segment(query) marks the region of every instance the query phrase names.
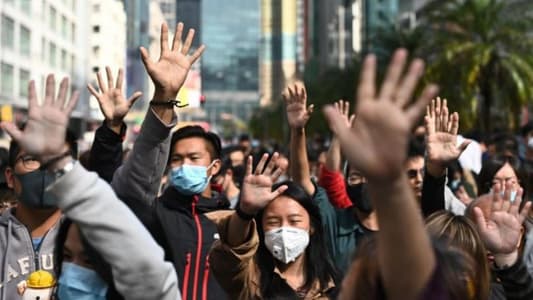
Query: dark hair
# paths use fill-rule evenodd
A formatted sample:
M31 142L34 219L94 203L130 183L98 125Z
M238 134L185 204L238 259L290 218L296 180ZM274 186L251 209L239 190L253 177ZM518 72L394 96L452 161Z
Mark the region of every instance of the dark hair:
M227 171L231 169L232 173L233 180L236 186L239 187L242 185L242 181L244 180L245 170L245 166L246 165L242 164L234 166L233 167L231 159L229 157L225 157L222 159L222 163L219 171L216 176L224 176Z
M411 138L409 141L408 145L407 158L408 160L419 156L424 157L425 150L425 146L423 142L415 138Z
M329 252L326 246L326 239L319 209L313 202L311 197L305 191L301 186L291 181L287 181L276 184L272 187L272 191L285 184L287 188L281 195L288 197L297 202L306 210L309 215L311 225L314 231L310 236L310 240L305 252L305 269L307 273L306 280L304 287L309 288L317 279L321 288L326 288L328 284L332 279L337 287L340 282L340 276L332 260ZM277 292L272 289L272 280L274 275L275 259L266 247L264 240L264 230L262 226L262 220L265 209L262 209L255 218L260 241L258 250L256 256L258 265L260 272L260 289L262 297L267 298L274 298L280 296L271 294Z
M519 161L515 157L503 155L498 155L488 159L483 162L478 178L478 195L482 195L488 193L492 186L492 182L495 175L507 162L516 174L520 185L524 190L524 195L527 195L528 187L527 172L523 168Z
M111 300L120 300L124 299L117 291L114 285L111 269L111 267L93 247L91 246L80 232L79 234L85 254L87 255L88 259L96 273L108 284L108 289L106 299ZM70 227L73 223L71 219L64 218L58 230L58 233L56 237L54 255L54 270L58 279L61 274L64 255L63 251Z
M228 146L222 149L221 154L222 157L229 156L233 153L235 152L239 152L239 151L244 153L245 151L244 147L237 145L230 145L232 146Z
M65 142L68 144L71 154L75 158L77 158L78 152L77 137L71 129L67 129L65 138ZM15 166L16 159L21 150L20 146L13 138L10 143L8 161L8 166L13 167ZM20 126L20 130L24 129L25 125Z
M219 159L221 156L221 142L219 137L214 133L205 131L202 127L196 125L194 126L185 126L174 132L171 138L171 149L169 157L168 163L170 163L170 158L172 155L172 150L177 142L184 139L189 138L196 137L204 139L207 143L206 142L206 147L210 154L212 159Z
M500 132L494 134L489 138L488 145L495 145L495 154L498 155L507 154L511 154L514 156L518 156L518 150L519 146L517 140L512 134L504 132Z

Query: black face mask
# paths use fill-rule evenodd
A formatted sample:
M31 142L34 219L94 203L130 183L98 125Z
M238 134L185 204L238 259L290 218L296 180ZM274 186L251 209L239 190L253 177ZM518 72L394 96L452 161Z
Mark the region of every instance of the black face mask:
M36 170L31 172L23 174L14 174L19 180L21 184L21 195L19 195L19 200L25 205L30 208L37 209L46 209L55 208L57 204L57 200L50 192L46 192L46 188L54 181L53 177L48 172L40 170Z
M373 211L373 207L370 198L368 194L366 183L361 183L353 185L346 185L347 194L354 205L359 210L364 213L369 213Z

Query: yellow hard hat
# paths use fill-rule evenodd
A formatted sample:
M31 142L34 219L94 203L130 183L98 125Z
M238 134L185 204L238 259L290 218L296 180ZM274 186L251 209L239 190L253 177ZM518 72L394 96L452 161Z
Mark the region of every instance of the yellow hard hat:
M54 276L51 273L44 270L38 270L33 272L28 276L27 281L27 288L41 289L53 287L56 283Z

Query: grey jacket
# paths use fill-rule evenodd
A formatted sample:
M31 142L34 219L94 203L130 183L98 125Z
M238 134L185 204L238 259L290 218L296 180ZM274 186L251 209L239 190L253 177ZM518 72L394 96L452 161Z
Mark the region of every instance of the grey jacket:
M94 173L86 171L80 164L76 164L74 168L49 187L48 191L54 194L58 199L58 206L66 216L74 221L88 241L102 256L111 265L114 283L119 293L126 299L136 299L143 300L158 299L170 300L181 299L176 273L172 264L164 260L164 253L161 247L155 242L150 234L133 213L123 202L119 200L109 185Z
M43 238L38 251L34 251L31 235L27 228L15 218L13 208L4 212L0 217L0 245L1 271L0 284L1 288L0 299L5 300L10 300L21 299L17 292L17 284L25 280L29 274L36 270L43 269L54 274L54 254L55 241L59 227L59 222L52 227Z

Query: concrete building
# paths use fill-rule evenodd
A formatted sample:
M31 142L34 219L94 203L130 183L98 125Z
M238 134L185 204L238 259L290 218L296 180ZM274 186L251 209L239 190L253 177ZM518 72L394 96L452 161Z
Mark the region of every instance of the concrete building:
M194 28L196 31L195 38L192 44L192 48L196 48L200 46L203 40L202 35L202 0L176 0L176 22L183 22L186 29L190 28ZM220 3L224 3L226 1L220 1Z
M170 30L173 31L177 22L176 21L176 0L157 0L158 3L161 11L164 17L164 18L168 25Z
M45 77L49 73L55 73L57 82L64 76L71 77L71 90L79 89L82 93L81 98L73 114L75 121L74 128L81 131L82 124L81 120L87 116L89 110L87 100L88 95L85 91L85 85L87 81L88 51L88 2L71 0L43 0L39 1L21 0L1 0L0 5L0 104L5 105L3 111L3 119L9 119L12 115L7 112L12 108L15 120L20 121L24 118L23 114L27 106L27 86L31 78L35 80L40 99L44 90Z
M115 78L119 68L125 69L126 65L126 13L122 2L118 0L90 0L90 30L89 47L90 49L89 62L90 69L87 75L90 82L96 83L96 72L100 71L105 75L105 67L109 66L114 74ZM92 116L102 118L98 104L95 98L91 97L90 103Z

